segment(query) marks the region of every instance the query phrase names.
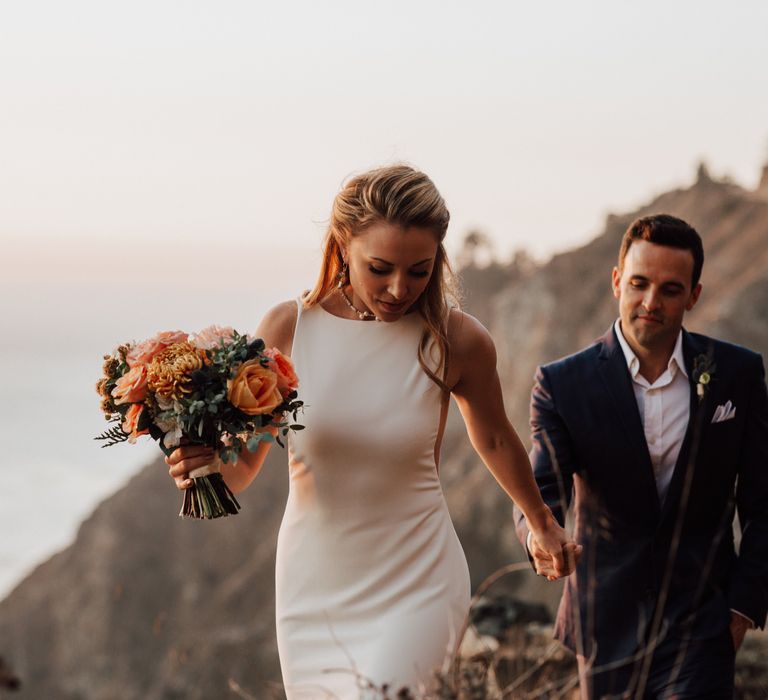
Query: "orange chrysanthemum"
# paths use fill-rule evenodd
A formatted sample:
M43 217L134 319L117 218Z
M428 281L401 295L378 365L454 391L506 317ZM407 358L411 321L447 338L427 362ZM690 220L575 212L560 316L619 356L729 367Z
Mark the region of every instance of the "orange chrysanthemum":
M147 384L150 389L164 398L179 398L192 390L189 386L191 373L203 367L208 362L205 353L188 342L184 341L169 346L153 358L147 368Z

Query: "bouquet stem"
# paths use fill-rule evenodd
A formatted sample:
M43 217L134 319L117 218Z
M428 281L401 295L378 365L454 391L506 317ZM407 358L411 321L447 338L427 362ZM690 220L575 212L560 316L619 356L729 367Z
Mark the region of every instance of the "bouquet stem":
M189 475L193 481L193 485L184 491L182 506L178 517L200 519L212 519L237 514L241 507L234 495L228 487L221 474L218 470L218 465L210 465L193 471Z

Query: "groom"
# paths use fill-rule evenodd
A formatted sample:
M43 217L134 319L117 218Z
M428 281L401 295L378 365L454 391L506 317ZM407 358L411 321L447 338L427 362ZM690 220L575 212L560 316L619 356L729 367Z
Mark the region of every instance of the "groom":
M557 618L555 635L578 655L582 697L731 698L733 691L735 654L748 627L764 627L768 605L768 400L761 357L750 350L683 330L683 317L699 300L703 252L700 236L686 222L664 214L637 219L626 232L612 277L613 294L619 300L619 319L593 346L538 369L531 402L532 464L542 495L561 523L572 500L575 513L575 540L584 546L575 575L567 579ZM552 575L554 569L518 514L518 531L539 574ZM742 535L738 555L734 545L734 511L738 512Z

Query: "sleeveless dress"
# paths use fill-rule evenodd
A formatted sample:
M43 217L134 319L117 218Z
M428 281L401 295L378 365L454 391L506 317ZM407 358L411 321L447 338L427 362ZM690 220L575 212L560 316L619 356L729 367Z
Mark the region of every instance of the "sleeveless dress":
M415 690L431 683L436 669L453 653L469 607L470 585L467 563L450 518L438 478L435 453L441 414L441 391L420 366L417 355L423 324L418 314L409 314L392 323L337 318L318 305L304 310L300 301L292 355L306 409L300 421L306 429L289 436L289 495L278 537L276 571L277 641L287 699L330 698L349 700L376 696L363 689L369 681L379 687L386 682L395 691L406 684Z

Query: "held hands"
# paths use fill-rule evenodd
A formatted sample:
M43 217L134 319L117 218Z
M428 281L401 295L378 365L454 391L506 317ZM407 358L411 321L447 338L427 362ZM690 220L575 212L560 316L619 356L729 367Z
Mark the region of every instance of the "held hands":
M532 556L536 573L545 577L550 581L570 575L573 571L583 551L583 547L570 540L567 534L550 513L543 527L535 529L531 527L531 535L529 539L529 551Z

